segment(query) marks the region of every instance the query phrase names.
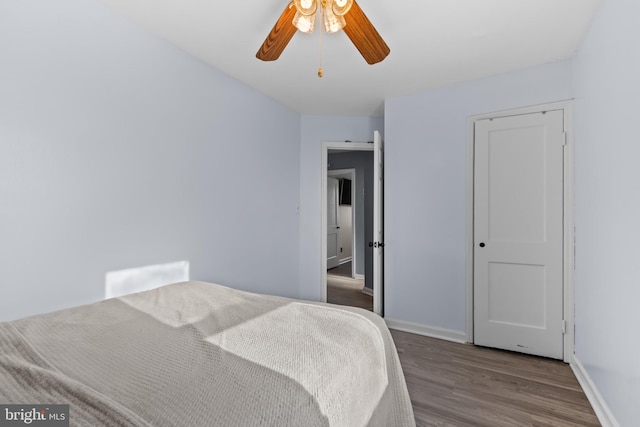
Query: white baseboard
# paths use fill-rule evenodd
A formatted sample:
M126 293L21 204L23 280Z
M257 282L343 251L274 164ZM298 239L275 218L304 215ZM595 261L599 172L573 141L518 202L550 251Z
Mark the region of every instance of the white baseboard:
M354 279L363 280L365 280L365 275L363 274L355 274L354 277Z
M389 328L401 331L413 333L420 335L441 339L458 343L466 343L466 333L458 331L424 325L387 318L384 319Z
M363 287L362 292L363 293L369 296L374 296L373 290L369 288L365 287Z
M597 388L593 382L579 359L574 354L573 361L569 364L592 407L598 419L603 427L620 427L616 419Z
M339 265L341 265L352 261L352 257L346 257L348 258L340 259L339 261Z

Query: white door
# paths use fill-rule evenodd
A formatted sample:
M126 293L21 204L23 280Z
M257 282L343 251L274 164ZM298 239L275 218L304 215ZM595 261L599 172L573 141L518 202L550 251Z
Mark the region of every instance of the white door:
M373 312L383 317L384 312L383 301L384 288L383 279L383 250L384 246L383 233L383 142L379 131L374 131L374 157L373 190L374 194L373 209L373 290L374 295L373 302Z
M551 111L475 121L474 198L474 339L475 344L561 359L563 354L563 159L565 139L562 110Z
M327 270L339 266L338 239L338 213L339 181L335 178L327 177Z

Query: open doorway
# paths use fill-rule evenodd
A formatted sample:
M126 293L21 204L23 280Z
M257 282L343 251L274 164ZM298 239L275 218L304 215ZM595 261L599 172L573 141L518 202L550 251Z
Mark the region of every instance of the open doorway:
M366 308L382 316L382 263L381 196L381 149L376 151L377 146L381 148L381 139L377 131L373 139L379 143L322 143L322 257L321 261L322 277L322 300L335 303L361 307L368 301ZM337 208L339 204L339 196L330 196L329 183L333 181L333 188L339 188L339 180L345 169L355 169L355 175L351 190L353 223L353 245L350 270L347 257L340 258L339 246L333 247L338 236L331 235L334 228L340 227L337 223L328 224L329 217L338 217L337 209L334 215L329 215L328 208L333 205ZM335 293L328 298L327 280L340 275L346 280L350 280L352 299L343 299L346 292L340 292L336 299ZM328 267L334 267L329 272Z
M370 184L372 177L367 175L371 173L371 152L345 151L330 150L328 154L327 189L327 302L358 307L373 311L373 290L365 286L365 227L367 217L372 213L367 211L368 203L365 199L366 183Z

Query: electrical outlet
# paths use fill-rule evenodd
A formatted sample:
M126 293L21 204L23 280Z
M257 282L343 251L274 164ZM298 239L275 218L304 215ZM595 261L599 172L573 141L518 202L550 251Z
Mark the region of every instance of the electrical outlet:
M340 253L344 252L343 251L343 249L341 246L340 248Z

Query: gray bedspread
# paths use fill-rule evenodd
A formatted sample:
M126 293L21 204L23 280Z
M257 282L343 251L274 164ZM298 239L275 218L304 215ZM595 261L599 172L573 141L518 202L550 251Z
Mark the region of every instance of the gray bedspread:
M0 403L41 404L70 404L70 425L175 426L378 426L391 427L415 426L411 405L398 357L389 332L381 318L364 310L248 293L205 282L185 282L88 305L0 324Z

